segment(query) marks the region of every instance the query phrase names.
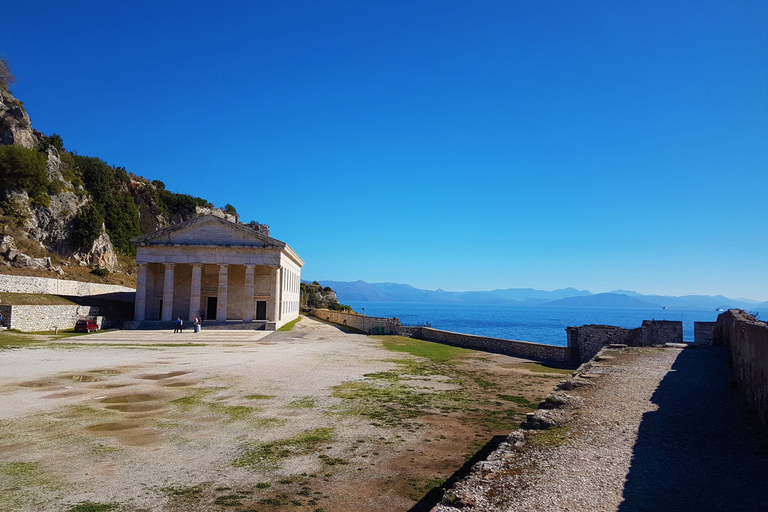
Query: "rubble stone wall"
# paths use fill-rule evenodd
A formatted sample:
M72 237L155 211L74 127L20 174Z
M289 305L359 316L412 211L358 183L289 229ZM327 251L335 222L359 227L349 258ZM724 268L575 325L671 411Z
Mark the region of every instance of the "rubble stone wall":
M77 320L87 318L95 319L101 328L102 317L98 317L98 307L71 305L5 305L0 307L3 318L3 327L14 329L25 332L52 331L56 328L60 330L73 329Z
M440 330L424 327L415 327L406 329L410 336L421 340L438 342L470 349L499 353L512 356L561 362L570 362L570 347L542 344L523 341L502 339ZM402 334L407 334L404 329Z
M100 298L130 302L135 301L135 289L124 286L74 281L41 277L19 276L0 274L0 292L47 294L69 296L99 296Z
M694 343L697 345L712 345L713 339L713 333L717 322L694 322Z
M730 347L734 380L751 408L763 424L768 428L768 323L757 320L743 310L731 309L719 315L715 327L713 337L713 345Z
M640 328L630 329L606 325L586 325L566 328L569 346L572 347L574 362L586 362L593 358L603 347L612 344L624 344L628 346L648 346L656 344L683 343L683 327L681 321L668 321L644 320Z
M400 323L399 319L395 318L372 317L351 313L322 309L312 309L310 314L321 319L335 323L351 327L369 334L397 334Z

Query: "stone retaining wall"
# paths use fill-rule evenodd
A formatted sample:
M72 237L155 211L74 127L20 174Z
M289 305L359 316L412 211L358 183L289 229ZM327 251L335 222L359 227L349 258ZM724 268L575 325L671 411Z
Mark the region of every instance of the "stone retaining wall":
M0 274L0 292L19 293L47 294L69 296L98 296L99 298L131 302L135 301L135 289L123 286L97 283L92 283L40 277L19 276Z
M712 345L713 337L713 332L717 322L694 322L694 344L706 346L707 345Z
M683 326L681 321L668 321L644 320L640 328L630 329L606 325L586 325L566 328L568 342L568 346L572 347L574 362L582 363L590 360L605 346L612 344L624 344L628 346L648 346L656 344L683 343Z
M719 315L716 324L713 335L713 345L730 347L734 380L746 399L749 406L756 414L762 423L768 428L768 323L757 320L743 310L731 309Z
M56 328L60 330L73 329L77 320L87 318L95 319L98 325L102 326L102 317L97 316L98 312L98 307L71 305L0 305L0 312L3 318L2 322L4 327L25 332L52 331Z
M334 323L348 326L369 334L397 334L400 327L400 319L394 318L370 317L352 313L322 309L312 309L310 314L321 319L329 321Z
M523 341L502 339L440 330L424 327L408 327L400 330L400 334L406 334L418 339L437 342L472 349L493 352L518 357L571 363L571 351L569 347L549 345Z

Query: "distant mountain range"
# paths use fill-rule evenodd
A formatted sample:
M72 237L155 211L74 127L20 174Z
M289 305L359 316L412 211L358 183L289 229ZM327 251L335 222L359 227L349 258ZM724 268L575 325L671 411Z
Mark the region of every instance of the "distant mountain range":
M675 296L645 295L626 290L617 290L607 293L594 294L588 291L569 288L548 291L525 288L498 289L489 291L451 292L440 290L428 290L418 289L406 284L327 281L319 281L324 286L328 286L336 291L340 303L353 301L489 304L534 305L573 307L647 308L696 309L700 310L738 308L750 311L768 311L768 302L760 302L748 299L731 299L721 295L714 296L692 295L679 297Z

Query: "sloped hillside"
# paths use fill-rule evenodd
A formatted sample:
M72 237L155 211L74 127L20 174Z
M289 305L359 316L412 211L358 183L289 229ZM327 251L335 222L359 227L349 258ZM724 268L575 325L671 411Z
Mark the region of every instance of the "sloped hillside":
M235 207L216 208L205 199L169 191L160 180L151 181L120 167L111 166L98 157L81 155L66 150L62 139L58 134L46 135L34 129L22 102L13 96L8 87L13 77L5 61L0 58L0 228L0 273L59 276L65 279L98 280L130 285L135 251L129 241L133 237L178 223L200 214L211 213L238 221Z

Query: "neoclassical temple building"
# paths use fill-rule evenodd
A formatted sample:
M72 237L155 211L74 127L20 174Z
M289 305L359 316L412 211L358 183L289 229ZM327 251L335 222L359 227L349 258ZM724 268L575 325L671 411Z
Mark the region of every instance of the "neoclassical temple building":
M186 325L196 317L201 317L207 322L240 324L273 330L298 317L301 272L304 262L287 244L270 237L267 226L236 223L213 215L205 215L130 240L136 246L138 273L133 326L150 321L170 321L180 317Z

